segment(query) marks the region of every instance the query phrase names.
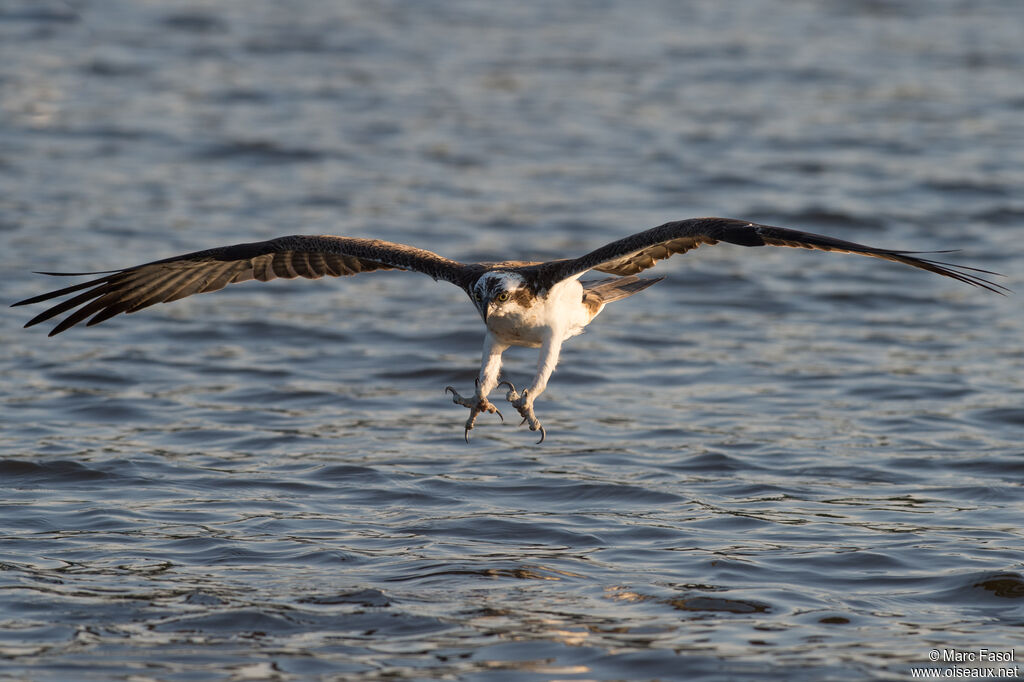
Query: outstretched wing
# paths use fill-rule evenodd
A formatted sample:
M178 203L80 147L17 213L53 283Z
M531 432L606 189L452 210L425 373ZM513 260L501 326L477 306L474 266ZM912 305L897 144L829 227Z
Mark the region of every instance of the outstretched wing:
M88 318L88 325L97 324L119 313L130 313L158 303L173 301L195 294L216 291L229 284L250 280L268 281L277 278L319 278L325 276L345 276L377 270L395 269L420 272L465 288L475 268L442 257L429 251L387 241L331 236L310 236L296 235L260 242L234 245L195 252L115 271L83 273L39 273L51 275L105 274L99 278L17 302L14 306L26 305L60 297L82 290L86 291L42 312L27 323L28 327L72 310L48 335L57 334Z
M747 246L782 246L857 254L893 261L932 272L998 293L1010 290L977 274L998 275L992 272L923 258L916 252L882 249L806 232L731 219L708 217L671 222L610 243L577 259L548 262L538 266L538 279L546 289L559 281L578 275L591 269L622 276L632 275L652 267L659 261L704 245L712 245L722 242Z

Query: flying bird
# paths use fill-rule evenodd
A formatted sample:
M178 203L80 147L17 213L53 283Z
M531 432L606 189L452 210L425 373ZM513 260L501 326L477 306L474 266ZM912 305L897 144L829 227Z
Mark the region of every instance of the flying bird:
M562 343L581 332L609 303L635 295L664 278L638 278L639 273L676 254L721 242L751 247L769 245L858 254L905 264L1000 294L1009 289L981 276L999 273L924 258L917 252L881 249L816 234L733 219L709 217L675 221L614 241L578 258L538 262L517 261L462 263L416 247L380 240L326 235L316 236L297 235L194 252L119 270L77 273L38 273L49 275L104 275L99 278L19 301L14 306L33 304L81 292L31 318L25 328L69 312L48 334L55 335L87 319L91 326L120 313L132 313L149 306L215 290L240 281L346 276L379 270L415 271L456 285L466 292L486 325L481 365L474 393L466 398L448 385L454 403L470 410L463 429L466 442L480 413L502 414L487 398L494 389L507 386L505 398L543 442L547 433L533 411L536 399L543 393L558 362ZM537 372L528 386L519 392L511 382L499 380L503 352L513 345L540 349ZM581 276L592 270L613 276L595 281L581 281Z

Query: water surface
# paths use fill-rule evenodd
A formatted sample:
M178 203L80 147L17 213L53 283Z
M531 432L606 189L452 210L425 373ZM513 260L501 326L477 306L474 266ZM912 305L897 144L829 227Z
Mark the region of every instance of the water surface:
M558 372L537 407L549 439L485 416L464 444L463 412L442 393L448 383L468 392L478 365L482 326L461 290L407 273L235 287L45 339L45 329L20 329L33 312L17 307L1 314L0 675L32 680L101 679L908 679L933 650L1013 650L1024 627L1024 360L1020 303L894 264L829 254L721 246L701 249L658 266L666 281L605 311L586 334L567 343ZM894 248L963 249L950 259L1017 277L1024 183L1024 9L1016 2L647 2L541 3L79 2L5 3L0 22L0 298L11 303L55 286L30 270L99 271L214 246L296 233L377 237L415 244L460 260L567 257L668 220L699 215L736 216ZM535 351L509 351L505 375L519 384L533 371Z

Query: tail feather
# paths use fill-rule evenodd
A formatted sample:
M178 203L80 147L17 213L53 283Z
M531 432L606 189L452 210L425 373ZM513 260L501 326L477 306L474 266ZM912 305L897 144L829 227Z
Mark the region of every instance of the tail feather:
M635 276L626 276L581 283L584 289L583 303L592 310L592 316L596 316L606 304L631 296L642 291L660 281L665 277L643 278Z

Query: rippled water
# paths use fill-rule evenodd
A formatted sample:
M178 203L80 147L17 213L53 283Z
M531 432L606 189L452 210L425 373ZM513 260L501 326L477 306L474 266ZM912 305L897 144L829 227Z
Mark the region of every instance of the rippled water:
M549 438L487 418L462 442L463 411L441 392L447 383L469 391L477 366L482 326L461 291L404 273L235 287L47 339L22 307L0 315L2 413L0 547L0 677L37 680L334 679L906 679L936 651L1013 650L1024 634L1024 357L1019 296L1002 297L888 263L828 254L720 246L677 257L658 268L665 282L608 310L563 352L562 364L537 408ZM895 248L962 249L955 261L1007 273L1006 285L1019 288L1018 246L1024 217L1024 6L1015 1L526 3L11 1L0 6L0 298L11 303L55 285L30 271L111 269L191 250L300 232L371 236L418 244L459 260L571 256L667 220L706 214L742 217ZM535 351L511 350L505 372L518 383L533 369Z

